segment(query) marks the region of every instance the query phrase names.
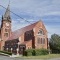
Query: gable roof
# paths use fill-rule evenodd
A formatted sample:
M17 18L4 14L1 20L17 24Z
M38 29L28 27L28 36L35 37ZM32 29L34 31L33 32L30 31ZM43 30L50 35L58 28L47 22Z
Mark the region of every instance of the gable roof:
M32 24L22 28L17 30L13 32L12 33L11 37L10 37L6 40L13 40L18 38L24 33L27 31L31 30L40 22L42 23L44 28L45 28L46 32L47 32L47 31L42 21L38 21L39 22L36 22Z
M11 37L8 38L8 40L10 40L17 39L19 36L27 31L32 30L39 21L37 22L36 22L32 24L22 28L17 30L12 33Z

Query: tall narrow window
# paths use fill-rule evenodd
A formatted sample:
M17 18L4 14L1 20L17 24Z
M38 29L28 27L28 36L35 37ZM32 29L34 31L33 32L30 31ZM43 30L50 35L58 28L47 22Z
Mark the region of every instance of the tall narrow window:
M37 38L37 43L40 44L45 44L45 38Z
M9 30L5 29L5 33L6 32Z
M42 37L41 39L41 45L42 43Z
M45 44L45 38L42 39L42 44Z
M4 36L7 37L8 37L8 33L4 33Z
M37 38L37 43L40 44L40 38Z
M45 44L45 38L41 38L41 44Z
M5 29L5 32L8 32L9 30L10 29Z

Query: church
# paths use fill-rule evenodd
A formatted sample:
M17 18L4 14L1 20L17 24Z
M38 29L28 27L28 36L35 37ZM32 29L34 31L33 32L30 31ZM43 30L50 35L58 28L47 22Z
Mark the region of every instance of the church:
M22 54L23 51L27 49L41 49L42 48L47 49L48 47L48 38L47 31L42 21L38 21L30 25L26 26L22 28L12 32L11 27L12 27L11 23L12 25L12 20L10 14L10 9L9 4L7 8L6 7L6 12L5 13L2 17L0 31L0 50L2 50L10 52L17 54L17 53Z

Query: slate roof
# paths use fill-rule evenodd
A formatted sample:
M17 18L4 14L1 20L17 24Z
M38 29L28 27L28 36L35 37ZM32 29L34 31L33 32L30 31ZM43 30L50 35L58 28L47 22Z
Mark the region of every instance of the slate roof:
M21 37L19 36L27 31L32 30L39 21L37 22L32 24L22 28L17 30L12 33L11 37L8 38L8 40L18 39L17 38L19 37Z

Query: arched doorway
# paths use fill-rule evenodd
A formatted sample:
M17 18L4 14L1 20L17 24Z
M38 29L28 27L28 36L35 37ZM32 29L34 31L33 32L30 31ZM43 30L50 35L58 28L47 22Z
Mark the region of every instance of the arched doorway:
M19 54L23 54L24 56L24 52L26 48L26 45L21 44L20 46L19 44Z

